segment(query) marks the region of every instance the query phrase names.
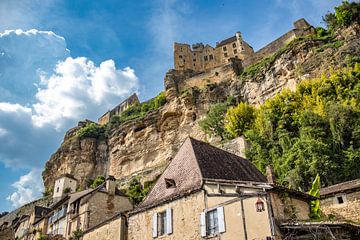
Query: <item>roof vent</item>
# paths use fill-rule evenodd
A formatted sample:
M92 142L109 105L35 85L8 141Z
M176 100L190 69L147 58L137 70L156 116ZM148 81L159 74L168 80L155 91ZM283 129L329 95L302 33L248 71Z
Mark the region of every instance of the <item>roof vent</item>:
M166 189L167 188L175 188L176 186L175 180L173 179L165 178Z

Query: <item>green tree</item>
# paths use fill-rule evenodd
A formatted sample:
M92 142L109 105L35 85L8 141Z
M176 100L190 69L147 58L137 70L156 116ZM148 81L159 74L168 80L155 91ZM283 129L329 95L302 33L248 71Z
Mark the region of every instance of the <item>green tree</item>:
M320 195L320 176L318 175L317 174L312 184L312 186L309 192L309 195L313 196L318 199L310 201L310 216L309 216L311 219L318 220L321 218L320 213L320 199L319 201Z
M255 117L255 108L246 103L241 102L243 103L241 103L234 107L230 107L227 111L225 119L225 129L232 134L233 137L237 137L242 135L246 130L250 129L250 128L254 121Z
M228 134L224 126L224 120L226 112L228 107L226 104L222 103L218 103L211 106L207 114L203 120L199 121L199 125L204 132L210 135L219 136L223 141L228 135Z
M103 176L99 176L95 179L94 179L90 186L92 188L96 188L105 182L105 177Z

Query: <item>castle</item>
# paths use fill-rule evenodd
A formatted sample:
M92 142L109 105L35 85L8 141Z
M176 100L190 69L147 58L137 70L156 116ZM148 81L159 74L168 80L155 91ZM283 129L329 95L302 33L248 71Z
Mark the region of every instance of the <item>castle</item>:
M256 52L253 49L248 43L244 41L240 32L236 32L236 35L216 43L216 47L215 48L207 44L199 43L193 44L190 48L190 44L174 43L174 69L179 71L186 70L192 70L196 72L205 72L220 66L230 63L232 59L236 59L241 60L243 66L246 67L267 56L274 53L286 44L295 38L306 35L313 32L313 28L305 19L301 18L293 23L294 28Z

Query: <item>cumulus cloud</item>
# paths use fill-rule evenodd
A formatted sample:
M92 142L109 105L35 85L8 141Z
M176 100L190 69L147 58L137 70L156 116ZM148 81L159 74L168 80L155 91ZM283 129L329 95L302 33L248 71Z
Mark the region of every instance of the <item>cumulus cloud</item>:
M138 84L138 80L133 69L128 67L121 70L116 69L115 64L113 60L108 60L101 63L98 68L93 62L83 57L75 58L68 57L65 61L61 62L56 66L55 73L48 78L42 77L43 88L39 88L36 97L37 102L33 105L34 113L33 119L36 126L41 127L45 124L52 124L57 130L63 127L67 127L68 120L72 121L84 118L95 118L102 114L104 110L113 106L136 89Z
M8 30L0 34L0 93L0 142L0 160L6 167L29 169L41 169L44 163L56 149L61 141L65 131L76 124L80 120L85 118L95 120L107 110L113 107L138 88L138 79L134 70L129 67L118 69L112 59L101 62L99 66L86 57L71 58L70 52L66 47L66 40L52 32L33 29L28 31L18 30ZM40 171L32 170L29 174L21 176L19 180L12 185L17 190L7 198L15 206L23 204L39 195L41 188L33 182L33 178L41 185Z
M15 207L19 207L23 205L40 197L43 190L42 180L40 176L41 176L41 171L38 169L32 169L28 174L21 176L19 180L13 183L12 186L17 190L7 197L7 200L11 201L12 206Z

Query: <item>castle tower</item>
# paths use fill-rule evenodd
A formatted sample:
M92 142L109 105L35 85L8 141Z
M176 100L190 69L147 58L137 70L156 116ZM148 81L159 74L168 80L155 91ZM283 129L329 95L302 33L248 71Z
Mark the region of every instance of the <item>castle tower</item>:
M55 180L53 196L53 199L55 202L65 196L66 194L71 193L76 191L77 184L77 180L75 179L73 175L69 174L63 174Z

